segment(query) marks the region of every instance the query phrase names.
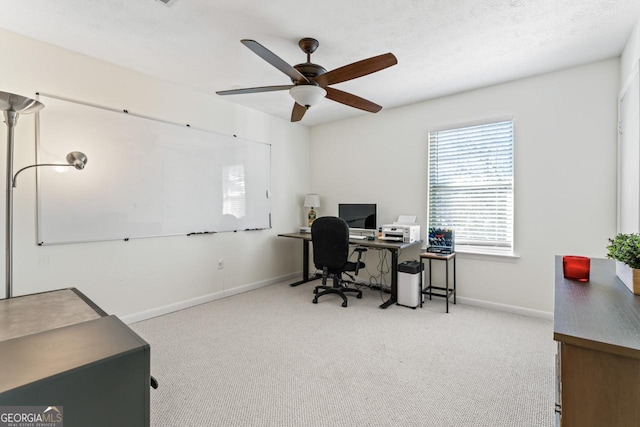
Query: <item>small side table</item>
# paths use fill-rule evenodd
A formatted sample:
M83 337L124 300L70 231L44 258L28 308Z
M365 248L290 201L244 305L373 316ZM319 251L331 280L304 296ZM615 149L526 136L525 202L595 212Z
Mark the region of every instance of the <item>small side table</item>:
M429 295L429 299L431 300L433 296L444 297L446 302L446 313L449 313L449 300L452 295L453 297L453 304L456 304L456 253L446 254L440 254L425 252L420 254L421 271L424 271L424 260L428 258L429 264L428 286L422 290L422 294ZM432 260L436 260L445 261L446 276L445 287L432 286ZM453 260L453 287L449 287L449 261ZM433 290L444 291L443 293L434 293ZM422 300L420 305L422 308Z

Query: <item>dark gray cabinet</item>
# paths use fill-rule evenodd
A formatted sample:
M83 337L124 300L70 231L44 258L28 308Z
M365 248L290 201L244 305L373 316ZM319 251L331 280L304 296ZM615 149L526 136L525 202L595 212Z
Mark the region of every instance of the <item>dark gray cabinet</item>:
M83 321L11 338L0 341L0 406L52 406L63 407L64 427L127 427L150 426L150 386L150 346L116 316L108 316L79 293L73 290L78 296L77 301L71 296L68 310L82 312ZM15 307L6 310L6 304L20 302L23 306L27 300L18 301L0 300L0 319L5 323ZM95 318L79 304L86 304L97 314ZM51 314L40 313L42 326L47 324L46 318ZM36 294L46 300L54 295ZM20 317L25 313L21 311L13 317ZM55 318L48 322L55 325ZM39 314L31 312L30 316ZM14 328L20 324L13 323Z

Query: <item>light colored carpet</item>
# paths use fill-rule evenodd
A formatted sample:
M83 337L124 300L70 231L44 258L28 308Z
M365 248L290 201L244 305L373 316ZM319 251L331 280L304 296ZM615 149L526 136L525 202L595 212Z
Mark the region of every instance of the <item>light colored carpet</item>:
M281 283L131 325L151 346L151 371L161 386L151 392L151 424L155 427L190 426L433 426L550 427L554 425L554 356L553 325L551 321L488 310L460 304L450 306L450 314L444 314L444 300L440 298L425 302L424 308L413 309L396 306L380 310L381 294L365 288L363 299L349 298L349 307L343 309L337 296L323 296L317 305L312 304L314 281L295 288Z

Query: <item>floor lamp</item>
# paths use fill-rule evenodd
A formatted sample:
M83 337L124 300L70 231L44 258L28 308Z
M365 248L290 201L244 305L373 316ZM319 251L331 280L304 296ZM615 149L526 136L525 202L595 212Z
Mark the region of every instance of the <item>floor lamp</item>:
M42 109L44 105L38 101L18 95L0 91L0 108L4 113L5 123L7 127L7 157L6 180L6 226L5 230L6 242L5 250L6 260L5 274L6 290L6 299L11 298L13 293L12 266L13 236L13 189L16 185L16 179L18 174L24 170L29 168L43 166L72 166L79 170L83 169L87 161L87 156L80 152L72 152L67 155L67 160L68 164L35 164L20 169L14 176L13 171L14 131L19 115L34 113Z

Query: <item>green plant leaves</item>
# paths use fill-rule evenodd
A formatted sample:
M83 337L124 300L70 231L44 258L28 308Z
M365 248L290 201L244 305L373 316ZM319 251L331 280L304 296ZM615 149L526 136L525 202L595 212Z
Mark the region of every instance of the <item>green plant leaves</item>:
M631 268L640 269L640 234L628 234L620 233L613 239L609 239L609 244L607 247L607 256L608 258L617 260L626 264Z

